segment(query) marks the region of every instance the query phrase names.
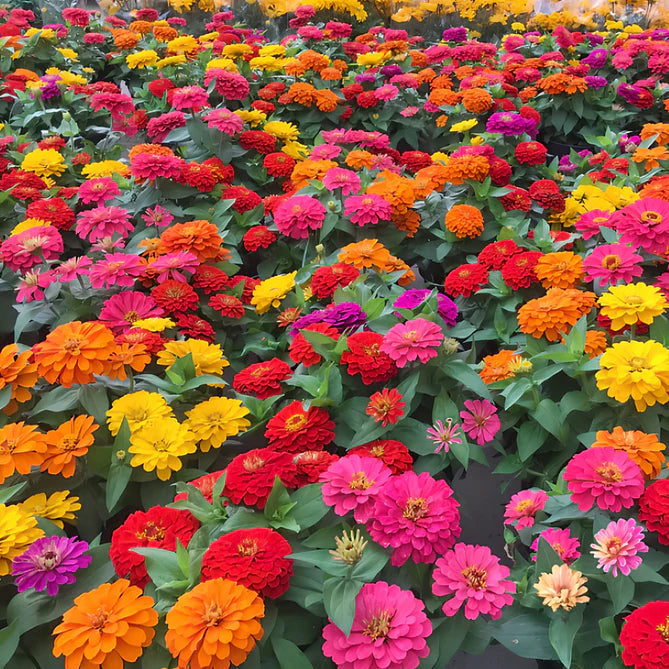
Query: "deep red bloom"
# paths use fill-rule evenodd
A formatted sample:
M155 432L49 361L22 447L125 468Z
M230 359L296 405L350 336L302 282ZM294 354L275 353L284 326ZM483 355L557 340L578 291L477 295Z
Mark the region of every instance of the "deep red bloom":
M179 314L176 321L180 334L190 338L204 340L213 343L215 339L215 331L209 322L194 314Z
M132 584L144 588L149 579L145 566L144 557L130 550L137 547L152 547L175 551L177 538L185 548L199 526L197 519L188 511L158 506L154 506L147 511L138 511L130 515L121 526L112 533L109 555L118 577L128 577Z
M403 396L395 388L391 389L383 388L382 390L371 395L369 402L366 409L366 413L373 418L375 422L380 422L383 426L396 423L404 414L404 408L406 403L402 401Z
M348 350L343 352L340 360L342 365L346 365L347 373L352 376L360 373L363 384L368 385L378 382L384 382L394 377L398 372L395 362L386 353L382 352L380 348L383 341L383 335L371 331L355 333L349 336L347 340Z
M203 290L206 295L222 290L228 286L229 278L226 273L214 266L204 265L199 265L192 277L192 285L196 288Z
M322 473L326 471L332 463L338 460L339 456L326 451L310 450L293 455L293 463L296 469L293 476L287 478L290 482L290 487L300 488L300 487L318 482Z
M276 152L274 153L270 153L265 156L263 162L263 166L267 171L270 176L277 177L289 177L292 173L293 169L297 162L290 156L282 152Z
M268 528L237 529L219 538L211 544L203 556L202 567L202 581L218 578L229 579L254 591L264 597L275 599L283 594L288 590L293 572L293 560L284 557L292 552L290 544L277 532Z
M331 266L324 266L317 269L312 276L311 287L314 295L320 299L332 297L336 290L340 286L344 287L355 281L360 275L360 271L353 266L345 263L337 263Z
M300 401L293 401L281 410L269 420L264 434L268 441L269 447L275 450L295 453L307 450L321 450L334 439L334 423L325 409L313 406L305 410Z
M261 400L283 393L280 382L290 377L292 373L290 366L285 362L276 357L269 360L253 364L243 369L234 376L233 387L238 393L254 396Z
M500 270L506 264L510 257L524 250L512 240L502 240L489 244L481 250L478 256L478 262L485 266L489 270Z
M288 488L294 476L295 466L290 453L284 452L276 452L269 448L252 450L237 456L231 461L226 470L226 481L223 495L227 497L235 504L244 504L248 506L256 506L260 509L264 508L277 476Z
M243 317L245 312L243 302L238 298L232 295L222 294L216 294L210 298L209 305L223 316L228 318L239 319Z
M265 154L270 154L275 150L276 142L276 138L266 132L257 130L250 130L242 133L239 138L240 145L245 149L255 149L258 153Z
M250 304L255 287L261 283L260 279L258 279L238 274L230 278L228 285L232 289L240 283L244 283L242 292L241 299L244 304Z
M529 194L532 199L544 209L550 209L559 213L565 210L565 199L561 192L557 183L550 179L540 179L532 183L529 188Z
M75 220L75 215L72 209L58 196L53 198L38 200L30 203L27 207L25 217L39 219L50 222L53 226L60 230L69 230Z
M447 294L453 297L461 296L468 297L475 293L488 283L488 271L485 266L479 263L470 263L461 265L450 272L446 277L444 283L444 289Z
M254 252L261 248L268 248L277 239L277 235L265 226L257 225L247 230L242 239L243 244L245 249L250 252Z
M514 254L502 268L502 277L505 284L514 289L527 288L533 283L539 283L534 270L538 260L543 254L539 251L526 251L516 254Z
M297 363L302 363L306 367L319 363L322 359L321 355L314 350L312 346L302 334L298 332L291 342L289 349L289 355L292 360ZM321 322L309 325L302 329L309 331L316 332L325 335L334 340L339 339L339 331L326 323Z
M545 146L539 142L535 141L529 141L527 142L520 142L515 149L515 156L519 163L533 166L543 164L546 162L547 154L547 150Z
M218 182L218 178L215 174L213 169L206 165L193 162L184 162L181 166L181 173L179 182L197 189L202 192L211 192Z
M409 171L414 173L425 167L432 165L432 159L429 154L421 151L404 151L400 157L399 163L405 166Z
M235 200L232 208L240 214L253 209L262 203L262 198L256 193L243 186L229 186L222 191L221 200L231 199Z
M364 108L372 108L376 107L379 102L373 91L363 91L356 96L356 101L359 107Z
M378 439L351 449L348 454L354 454L364 457L375 457L381 459L384 463L391 471L393 475L400 474L411 469L413 464L413 460L406 445L399 441L388 439Z
M173 280L166 280L151 291L151 296L159 306L169 313L172 314L194 310L197 306L199 302L199 298L196 292L189 284Z
M623 647L622 660L626 666L631 666L637 669L656 669L669 666L669 601L652 601L637 609L627 616L620 635L620 641Z
M187 483L198 489L209 503L213 503L213 489L220 476L225 473L225 470L217 470L219 471L208 473ZM188 493L186 492L175 494L174 501L184 500L188 498Z
M133 345L138 344L144 345L148 353L155 355L164 348L165 341L160 334L151 332L139 328L135 328L120 334L115 337L115 341L120 344L124 343Z
M639 507L639 519L645 522L648 530L658 533L658 540L660 544L669 546L669 479L658 479L653 482L647 487L638 501Z
M531 199L527 191L518 187L510 185L506 185L505 187L512 191L500 197L499 200L506 211L518 210L526 213L530 211L531 205Z

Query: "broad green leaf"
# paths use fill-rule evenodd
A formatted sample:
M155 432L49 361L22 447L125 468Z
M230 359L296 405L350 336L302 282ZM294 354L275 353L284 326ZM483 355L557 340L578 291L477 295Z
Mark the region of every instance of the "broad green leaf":
M527 461L543 444L548 436L548 433L544 430L542 426L533 420L530 420L523 423L518 430L516 438L517 443L518 455L523 462Z
M271 643L277 660L281 669L314 669L312 664L300 649L292 641L271 636Z
M558 657L566 669L570 669L571 665L574 639L582 623L585 607L581 606L577 606L569 612L566 612L551 620L549 628L549 639L552 646L555 650Z
M549 641L548 635L549 623L548 618L542 613L518 613L523 610L519 607L515 610L507 610L502 623L497 623L492 626L492 636L500 643L515 654L525 658L547 660L558 660L557 655Z
M358 593L363 585L363 582L349 579L340 579L331 577L324 581L323 590L323 599L326 612L328 616L337 627L347 636L349 635L351 630L355 613L356 598Z

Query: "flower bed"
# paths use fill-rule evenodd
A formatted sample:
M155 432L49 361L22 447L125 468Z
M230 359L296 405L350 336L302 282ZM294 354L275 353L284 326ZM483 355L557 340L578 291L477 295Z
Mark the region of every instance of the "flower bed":
M124 667L402 668L445 667L459 649L475 654L498 642L519 656L580 668L661 667L669 662L669 605L663 594L669 569L669 489L663 439L669 390L668 276L669 220L668 30L615 26L595 32L525 29L486 42L455 26L435 44L398 28L357 29L301 6L289 20L292 35L273 43L259 31L236 26L231 12L213 14L203 34L189 32L182 16L162 20L153 9L136 10L128 21L76 9L64 9L61 23L37 27L29 10L5 11L0 28L0 135L2 240L0 387L0 586L3 595L0 667ZM504 555L459 540L468 500L454 495L450 485L473 461L489 468L490 487L518 478L521 491L507 496Z

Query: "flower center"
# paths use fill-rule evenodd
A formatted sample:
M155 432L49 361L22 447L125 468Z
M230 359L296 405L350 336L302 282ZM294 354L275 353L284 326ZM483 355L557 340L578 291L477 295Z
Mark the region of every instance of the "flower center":
M528 499L524 500L523 500L516 505L516 511L520 513L522 513L532 506L532 500Z
M243 467L246 471L251 472L256 471L264 466L265 462L262 458L256 455L253 455L246 458L243 463Z
M254 556L258 552L258 548L257 543L254 539L247 538L238 544L238 554L241 556Z
M263 376L267 373L268 369L267 367L259 367L250 372L250 376L257 378Z
M125 313L123 317L125 321L129 323L133 323L137 320L139 320L139 315L136 311L132 310L130 311Z
M307 417L303 414L295 414L286 420L284 425L286 430L291 431L296 431L300 430L303 426L307 424Z
M56 551L52 549L46 551L40 556L37 561L39 566L42 570L51 570L55 566L60 563L60 554Z
M364 627L363 634L370 637L375 640L381 638L385 638L388 634L390 630L390 624L392 620L391 613L384 611L377 616L373 616L370 620L363 622Z
M413 498L411 497L406 500L402 516L408 519L415 522L427 516L429 512L429 506L424 498Z
M374 456L375 457L379 458L383 456L385 452L383 445L376 445L370 449L370 454Z
M370 346L365 346L363 347L364 351L367 355L376 356L379 354L379 346L378 344L374 344Z
M94 614L89 614L89 618L91 627L98 630L102 630L106 624L109 614L106 610L101 608Z
M68 451L73 450L77 448L79 441L75 435L71 434L65 436L59 441L58 445L58 449Z
M637 307L641 305L643 301L642 297L638 295L629 295L626 299L627 304L633 306Z
M618 537L613 537L607 541L605 545L606 551L609 555L616 556L620 553L623 547L623 541Z
M662 217L660 213L653 211L645 211L641 216L641 220L645 222L656 224L662 222Z
M638 372L643 372L645 369L645 359L640 357L632 357L629 362L629 364L633 371Z
M375 481L368 479L364 472L356 472L352 477L349 484L349 488L352 490L365 490L369 488L373 485Z
M609 254L603 258L601 263L602 267L612 271L620 267L621 263L620 256L613 254Z
M208 627L212 627L217 626L223 617L223 613L218 603L214 602L210 602L203 614L203 619L206 623Z
M476 590L480 590L485 588L487 584L487 574L484 569L480 569L474 566L469 566L461 572L467 580L470 586L471 587Z
M411 330L406 332L402 335L404 339L413 343L417 342L417 331L415 330Z
M656 631L658 631L660 635L665 642L669 643L669 615L663 624L661 624L656 627Z
M159 541L163 540L165 535L165 531L163 527L159 526L152 522L148 522L144 527L142 531L136 533L136 539L145 539L149 541Z
M606 483L612 483L619 482L623 477L620 468L615 464L611 462L604 462L601 466L596 468L597 475Z
M81 338L74 336L66 339L62 347L67 351L73 354L79 354L79 348L81 344Z

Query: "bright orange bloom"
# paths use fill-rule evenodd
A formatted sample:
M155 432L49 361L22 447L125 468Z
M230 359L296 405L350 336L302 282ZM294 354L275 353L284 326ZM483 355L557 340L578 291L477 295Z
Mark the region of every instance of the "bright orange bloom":
M3 410L9 416L18 409L18 403L25 402L31 398L31 394L28 388L33 388L39 377L36 364L32 363L32 351L25 351L18 354L18 345L10 344L0 349L0 390L9 384L13 387L10 401Z
M535 266L535 273L545 289L554 288L572 288L581 281L583 273L583 268L581 256L569 251L561 251L542 255L538 260Z
M640 199L651 198L656 198L669 201L669 175L661 175L654 178L647 182L639 192Z
M490 167L487 157L480 155L461 155L463 156L450 157L445 167L448 175L448 181L454 185L459 185L463 184L465 179L483 182L489 173Z
M224 252L225 256L229 255L229 251L222 248L222 239L215 224L205 220L196 220L169 226L161 235L161 244L160 249L161 253L187 251L195 255L200 263L221 258L221 252Z
M342 77L342 72L338 68L330 66L331 67L324 68L320 73L320 77L325 81L339 81Z
M545 336L548 341L559 341L562 334L567 334L580 317L588 313L595 304L596 298L595 293L570 289L551 288L545 296L531 300L519 308L517 316L520 329L523 333L531 335L536 338Z
M46 336L46 340L34 346L33 351L39 374L50 383L59 383L68 389L74 384L85 384L95 382L94 374L104 374L109 355L117 348L111 330L101 323L75 321L59 326Z
M318 73L325 68L331 63L328 57L314 50L308 49L308 50L301 52L297 57L302 64L308 69L311 69Z
M561 73L552 74L545 77L537 82L538 87L542 90L550 94L558 94L562 93L573 94L577 92L585 92L588 86L585 80L581 77L560 72Z
M606 335L604 332L597 330L586 330L586 337L584 349L584 353L591 359L595 358L606 350L607 346L607 340Z
M411 63L414 68L424 67L428 64L428 59L425 54L420 51L415 50L411 50L407 53L411 56Z
M437 75L434 69L427 67L417 72L416 75L418 78L419 84L428 83L435 79Z
M445 217L445 224L447 229L459 238L476 238L484 231L484 221L483 216L478 208L471 205L463 204L455 204L447 213Z
M465 108L468 112L476 114L482 114L490 110L493 104L493 99L489 92L484 89L478 88L471 88L463 91L462 96L462 101Z
M479 375L483 381L487 384L506 379L514 376L514 372L509 369L509 363L518 355L515 351L504 349L493 355L483 357L484 368L479 371Z
M188 667L192 669L228 669L231 665L240 666L265 633L259 621L266 615L262 598L255 592L230 580L219 578L200 583L191 590L181 595L166 617L168 630L165 636L166 645L171 654L179 659L179 667Z
M338 255L338 261L352 265L358 269L374 267L382 271L389 262L391 258L389 251L376 239L364 239L359 242L351 243L344 247Z
M174 152L169 147L162 145L145 143L134 145L128 153L130 161L136 156L142 153L147 153L153 155L160 155L173 156Z
M347 154L345 161L346 165L355 169L360 169L364 167L370 169L372 168L374 161L374 155L368 151L362 150L352 150Z
M113 31L115 46L120 49L125 49L127 50L135 48L139 42L141 35L129 30L121 29Z
M376 181L367 188L367 193L379 195L389 202L393 208L393 212L399 214L404 214L411 208L415 200L414 191L412 185L412 180L395 174L387 170L383 170L377 177Z
M453 88L453 82L448 74L443 74L437 76L430 81L430 90L439 89L449 89L449 90Z
M151 644L155 633L154 628L158 621L158 614L152 607L154 603L152 598L143 594L139 587L130 585L128 579L120 579L112 584L106 583L77 597L72 608L65 612L62 623L56 627L53 633L56 637L54 641L53 656L65 656L65 669L122 669L125 662L134 662L142 655L143 649Z
M145 35L151 32L153 27L152 23L148 21L140 20L136 20L131 22L128 26L129 30Z
M93 434L99 427L92 416L80 415L70 419L55 429L47 432L44 436L46 451L41 467L42 472L46 471L50 474L59 474L66 478L73 476L76 468L76 459L86 454L94 442Z
M669 124L665 123L658 123L654 124L645 124L640 133L641 140L645 140L657 135L655 141L658 145L663 146L669 144Z
M296 190L309 185L309 180L322 180L323 176L331 169L339 165L334 161L328 160L322 160L314 161L309 159L298 162L295 166L291 174L291 179Z
M470 65L464 65L457 67L454 71L455 75L460 81L475 74L474 68Z
M665 457L663 452L666 448L665 444L660 442L655 434L648 434L638 430L626 431L620 426L615 426L612 432L602 430L596 433L596 440L591 447L612 447L626 452L630 458L636 462L643 472L647 481L659 476Z
M408 238L413 238L420 227L421 219L420 214L414 210L409 210L404 214L391 214L391 223L398 229L406 232Z
M151 363L151 356L143 344L136 344L120 343L114 351L109 355L107 368L105 374L108 378L123 381L127 379L127 366L136 372L142 372L146 366Z
M154 25L152 31L154 36L157 41L161 42L166 43L178 37L178 31L172 27L167 24L163 25Z
M296 82L291 85L286 94L292 102L295 102L303 106L308 107L312 105L315 101L316 88L313 85L305 82Z
M651 148L637 148L632 156L632 161L639 163L644 162L645 169L648 170L659 167L660 165L659 161L669 160L669 151L664 145Z
M405 286L411 284L415 279L415 274L403 260L391 255L383 270L388 273L396 272L401 270L405 272L398 280L398 284L401 286Z
M340 99L333 91L326 89L316 91L315 96L315 103L318 110L327 113L335 111L340 103Z
M16 471L21 474L28 474L32 466L41 464L47 449L43 435L37 431L37 425L26 425L22 422L10 423L0 429L0 485Z
M417 198L423 199L431 192L436 190L441 191L448 180L449 171L444 164L435 163L435 164L423 168L416 172L415 177L414 191ZM418 187L419 179L421 184L426 184L422 187Z
M428 101L439 107L444 106L454 106L461 102L462 98L462 94L458 92L455 92L449 89L439 88L431 91L428 97Z
M298 77L304 74L308 68L303 63L296 59L292 61L287 63L284 68L286 74L290 76Z

